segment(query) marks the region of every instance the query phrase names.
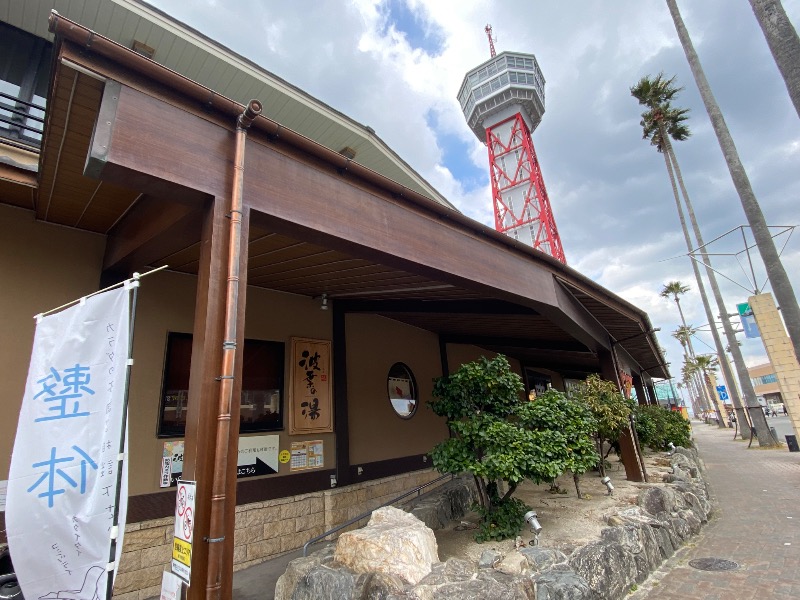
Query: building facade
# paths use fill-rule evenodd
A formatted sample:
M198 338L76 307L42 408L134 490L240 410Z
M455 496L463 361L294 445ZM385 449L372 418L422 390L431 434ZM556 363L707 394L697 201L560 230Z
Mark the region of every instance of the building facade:
M125 599L155 596L170 555L175 492L164 464L198 483L195 540L209 537L212 477L222 454L228 474L222 587L230 591L231 572L296 548L323 531L437 476L426 453L449 434L444 422L425 407L435 379L482 355L505 354L530 390L548 383L559 389L596 371L624 388L634 386L640 401L656 401L651 379L669 377L647 314L570 268L460 214L370 131L144 4L89 0L70 4L70 15L49 14L52 2L26 1L24 11L2 14L3 44L29 44L34 51L3 53L4 118L0 143L0 277L7 282L0 294L0 356L11 374L0 395L8 417L0 426L0 480L7 474L34 330L33 316L141 272L165 267L142 280L135 323L134 366L130 383L129 526L114 595ZM227 310L237 325L232 424L224 449L214 443ZM214 79L213 58L238 71L244 92L257 91L266 110L245 131L240 120L247 98L235 101L197 81ZM210 57L201 73L142 55L142 46L160 52L156 34L185 41L188 50ZM317 405L303 404L303 377L310 355L325 377ZM646 477L635 439L628 431L621 441L627 477L639 481ZM204 597L208 544L194 547L192 596ZM251 463L262 471L241 468L242 448L290 458ZM331 134L318 140L301 134L322 121ZM231 267L238 270L235 300L229 295ZM287 100L271 115L281 93Z

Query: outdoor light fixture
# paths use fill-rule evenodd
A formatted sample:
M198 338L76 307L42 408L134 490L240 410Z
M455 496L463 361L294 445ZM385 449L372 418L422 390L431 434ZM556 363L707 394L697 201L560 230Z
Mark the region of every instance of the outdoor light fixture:
M325 311L328 310L328 303L327 294L323 293L321 297L321 304L320 309Z
M669 441L668 446L670 450L669 455L670 453L670 455L674 453L676 449L673 443Z
M538 546L538 538L540 533L542 532L543 528L539 522L537 513L535 511L531 510L524 515L524 519L528 524L532 533L534 534L534 538L529 545L533 546Z
M607 492L609 496L613 495L613 493L614 487L609 476L606 476L601 479L601 483L605 485L608 491Z

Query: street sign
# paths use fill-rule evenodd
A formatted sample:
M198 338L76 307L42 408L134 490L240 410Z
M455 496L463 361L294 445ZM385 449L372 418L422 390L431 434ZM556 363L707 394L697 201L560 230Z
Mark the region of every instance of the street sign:
M737 304L737 309L746 338L756 338L760 337L760 333L752 309L748 303Z
M172 562L172 572L187 582L190 582L192 545L194 521L196 482L190 481L178 481L176 500Z
M720 400L725 401L729 399L729 396L726 389L726 386L722 385L718 385L717 387L716 385L716 390L720 399Z

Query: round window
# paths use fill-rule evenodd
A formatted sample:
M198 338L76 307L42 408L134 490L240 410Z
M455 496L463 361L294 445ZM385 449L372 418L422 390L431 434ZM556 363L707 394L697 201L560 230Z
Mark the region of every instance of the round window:
M407 419L412 417L416 410L418 402L416 383L412 372L404 363L396 363L390 368L387 380L388 397L392 407L398 416Z

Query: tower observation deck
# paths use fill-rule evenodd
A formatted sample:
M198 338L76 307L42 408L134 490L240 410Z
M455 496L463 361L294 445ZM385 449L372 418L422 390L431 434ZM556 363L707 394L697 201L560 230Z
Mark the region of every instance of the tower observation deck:
M545 107L545 81L534 55L514 52L502 52L467 73L460 88L458 98L467 123L476 136L487 145L494 207L495 226L497 230L550 255L565 263L565 257L530 134L540 123ZM491 29L488 25L486 30L492 47Z

